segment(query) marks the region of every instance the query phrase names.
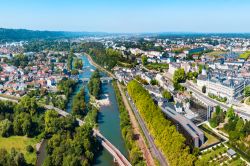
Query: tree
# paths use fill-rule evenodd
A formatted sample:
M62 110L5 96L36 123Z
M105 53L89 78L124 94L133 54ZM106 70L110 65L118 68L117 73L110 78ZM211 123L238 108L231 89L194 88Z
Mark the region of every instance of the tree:
M83 87L80 91L80 93L79 91L75 97L74 96L72 107L72 113L75 115L82 115L80 116L86 115L85 108L86 108L85 104L86 106L85 102L84 89Z
M170 92L166 90L164 90L162 94L163 98L167 99L168 100L172 100L172 96Z
M79 71L75 69L71 71L71 74L74 75L78 75L79 73Z
M187 74L187 78L188 80L192 80L193 78L193 73L192 72L188 72Z
M199 67L199 74L201 74L202 73L203 65L200 64Z
M152 136L157 143L160 150L162 150L164 155L167 156L170 165L177 165L188 166L193 164L195 157L190 153L190 149L185 145L186 138L176 130L176 129L171 123L170 121L165 118L160 109L154 102L151 96L147 90L143 88L141 84L134 80L128 83L127 88L128 92L135 104L138 110L139 114L143 117L144 121L150 132Z
M235 117L235 115L233 107L229 107L231 108L228 108L226 116L230 119L234 119Z
M11 150L11 153L7 152L7 150L5 149L0 149L0 165L3 166L24 166L29 165L26 162L26 161L23 154L19 152L17 152L13 147Z
M88 88L91 95L92 95L96 98L99 99L101 91L101 82L100 77L101 77L99 72L97 69L92 75L88 84Z
M239 118L239 120L237 121L235 129L236 131L241 133L243 131L244 127L244 123L243 119Z
M15 117L13 122L13 126L14 134L17 135L26 135L26 133L29 137L31 135L33 131L32 130L32 123L31 116L27 113L23 112L21 113L16 116Z
M153 78L150 82L151 85L158 85L158 81L154 79Z
M83 64L82 59L75 59L74 66L75 69L77 69L81 70L83 66Z
M146 55L142 55L141 60L142 60L142 64L145 65L147 64L147 61L148 59Z
M26 148L26 151L30 153L33 153L34 152L34 148L30 145L29 144Z
M185 72L183 68L179 68L181 69L177 69L174 73L173 80L174 83L181 83L185 82L186 78Z
M13 128L13 126L11 121L7 119L6 119L2 121L0 121L0 133L2 137L7 137L11 136Z
M47 112L46 110L45 117L45 133L47 134L51 134L56 133L59 129L59 117L58 119L59 114L56 112L52 110L48 110Z
M246 86L244 90L244 93L245 97L249 97L250 95L250 86Z
M38 108L37 101L36 103L36 99L35 97L31 97L27 95L23 97L22 97L20 101L16 106L15 109L16 111L30 113L28 114L34 115Z
M205 84L202 88L202 93L206 93L206 87Z
M221 106L216 106L216 109L214 113L213 111L212 117L209 121L209 122L211 126L212 127L214 128L218 126L219 124L224 122L225 118L225 113L223 111L220 107Z

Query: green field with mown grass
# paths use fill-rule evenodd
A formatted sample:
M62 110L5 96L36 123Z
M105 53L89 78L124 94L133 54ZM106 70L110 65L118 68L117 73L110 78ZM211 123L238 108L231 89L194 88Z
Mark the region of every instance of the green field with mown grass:
M26 158L27 163L36 165L35 164L36 162L36 153L34 149L34 152L32 153L27 152L26 148L29 144L30 145L35 149L36 147L36 145L39 141L37 139L33 138L29 138L25 136L12 136L7 138L1 137L0 138L0 148L6 149L9 153L13 147L14 148L18 151L24 154L25 160Z

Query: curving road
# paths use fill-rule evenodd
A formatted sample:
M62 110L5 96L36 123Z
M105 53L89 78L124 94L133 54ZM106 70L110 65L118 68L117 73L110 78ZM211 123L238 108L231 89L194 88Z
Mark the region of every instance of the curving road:
M182 85L186 87L186 88L190 90L194 93L198 95L203 102L209 104L207 105L211 105L211 104L216 106L219 105L222 109L227 110L231 107L225 104L212 99L201 92L191 84L187 82L188 83L183 83ZM250 114L240 110L236 109L233 110L238 114L240 115L238 116L243 116L250 119Z

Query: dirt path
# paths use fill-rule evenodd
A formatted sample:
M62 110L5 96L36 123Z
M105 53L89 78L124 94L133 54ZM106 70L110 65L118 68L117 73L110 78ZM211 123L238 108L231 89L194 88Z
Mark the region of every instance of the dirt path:
M118 87L122 97L124 103L127 110L128 110L130 119L132 125L133 133L137 136L137 140L136 140L142 152L147 165L150 166L155 166L154 160L152 155L147 147L146 143L143 138L141 134L139 126L135 117L132 111L125 95L119 82L117 82Z

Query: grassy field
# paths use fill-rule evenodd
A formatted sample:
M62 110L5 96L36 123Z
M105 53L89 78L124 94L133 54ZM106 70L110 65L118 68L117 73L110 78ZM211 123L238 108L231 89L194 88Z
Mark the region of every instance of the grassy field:
M11 148L14 148L20 152L22 152L24 154L25 158L28 163L31 163L35 165L36 159L36 152L30 153L29 154L26 150L26 147L29 145L33 146L34 150L36 145L39 141L33 138L29 138L25 136L13 136L6 138L0 137L0 148L4 148L5 149L9 152L11 151Z
M208 56L217 58L221 57L219 56L226 53L222 51L221 51L213 51L205 54Z
M160 71L158 70L168 69L169 68L169 64L154 63L150 63L145 66L145 67L150 70L157 70Z
M247 59L250 57L250 51L246 51L246 52L238 56L240 57L238 58Z

